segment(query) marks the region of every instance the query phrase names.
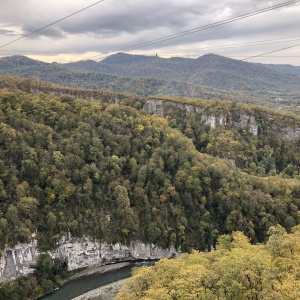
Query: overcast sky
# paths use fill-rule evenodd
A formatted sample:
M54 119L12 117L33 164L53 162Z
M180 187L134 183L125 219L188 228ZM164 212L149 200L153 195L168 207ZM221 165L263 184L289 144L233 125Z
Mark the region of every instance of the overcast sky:
M0 56L21 55L26 55L32 58L50 62L54 61L61 62L75 61L117 51L169 35L238 16L287 1L288 0L209 0L105 0L95 6L39 32L5 47L0 48ZM178 56L195 57L208 53L214 53L238 59L294 45L300 44L300 2L292 5L228 24L157 44L147 48L142 48L127 53L135 54L158 55L164 57ZM0 0L1 5L0 16L0 46L40 28L96 2L96 0ZM300 65L300 46L292 49L283 51L261 58L252 59L251 62L275 63ZM259 46L234 44L261 42ZM266 43L268 40L283 39L293 38L288 40L280 40Z

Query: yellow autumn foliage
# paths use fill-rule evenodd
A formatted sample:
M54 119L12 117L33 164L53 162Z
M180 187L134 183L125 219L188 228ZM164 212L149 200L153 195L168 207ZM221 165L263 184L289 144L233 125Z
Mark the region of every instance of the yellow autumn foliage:
M133 299L149 300L159 299L174 300L192 300L196 299L209 300L225 300L229 299L248 300L267 300L276 299L293 300L300 299L300 226L294 227L292 233L288 234L282 226L278 225L270 228L270 236L268 242L264 245L252 245L247 237L241 232L235 232L230 235L220 237L216 249L210 253L196 252L183 255L176 259L162 259L153 266L134 269L132 277L125 283L124 290L117 295L118 300Z

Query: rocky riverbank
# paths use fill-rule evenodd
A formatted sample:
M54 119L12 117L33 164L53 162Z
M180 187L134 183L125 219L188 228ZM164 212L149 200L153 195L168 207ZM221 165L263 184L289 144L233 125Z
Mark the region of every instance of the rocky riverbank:
M77 273L68 279L68 280L72 280L80 278L86 276L94 274L101 274L115 270L122 268L131 264L133 263L131 262L122 262L113 264L105 265L100 265L91 267Z
M115 299L116 295L120 292L123 286L126 279L123 279L96 289L88 292L82 295L72 299L73 300L110 300Z
M73 299L74 300L110 300L115 298L117 294L121 289L126 279L120 280L110 284L95 289ZM99 266L94 266L80 272L68 279L73 280L86 276L94 274L101 274L122 268L131 264L133 264L129 262L121 262L121 263Z

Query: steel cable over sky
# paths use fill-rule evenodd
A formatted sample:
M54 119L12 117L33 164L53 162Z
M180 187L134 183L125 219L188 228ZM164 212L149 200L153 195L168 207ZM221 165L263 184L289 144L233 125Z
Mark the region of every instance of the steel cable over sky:
M18 41L36 33L53 25L58 23L75 15L96 5L100 3L105 1L106 0L101 0L99 1L94 3L88 6L73 13L60 19L49 24L43 27L31 32L16 39L12 41L2 45L0 45L0 48L2 48L6 46L14 43Z
M193 51L201 51L225 49L237 48L241 48L250 46L251 47L263 45L268 45L282 43L289 43L293 42L298 41L300 40L300 36L292 36L294 37L290 37L273 39L262 40L245 43L235 43L219 45L214 46L205 48L187 48L182 50L161 52L157 51L157 54L161 54L160 55L164 54L181 53ZM5 52L10 51L8 52L27 53L37 53L42 54L47 53L53 53L58 54L62 52L47 51L29 50L21 50L5 49L7 50L2 49L0 52ZM245 56L239 56L242 57L247 57L247 55L243 55ZM63 52L66 53L73 53L71 52Z
M300 46L300 43L298 44L286 47L271 51L256 55L250 56L244 59L239 60L242 61L243 61L258 57L259 57L270 54L282 51L293 48L298 47Z
M163 54L182 53L194 51L200 51L215 50L219 50L236 48L251 47L263 45L277 44L280 43L289 43L293 42L298 41L300 40L300 36L293 36L295 37L281 38L255 41L246 43L235 43L219 45L203 48L188 48L181 50L172 51L156 52L159 54Z
M296 0L292 1L289 1L262 9L258 10L232 18L198 27L185 31L170 35L166 36L146 42L138 44L129 47L123 48L115 51L104 53L106 54L97 55L90 57L84 60L95 59L101 59L106 57L116 52L126 52L154 45L160 43L175 39L181 37L195 33L223 25L237 21L254 16L273 10L280 8L300 2L300 0Z

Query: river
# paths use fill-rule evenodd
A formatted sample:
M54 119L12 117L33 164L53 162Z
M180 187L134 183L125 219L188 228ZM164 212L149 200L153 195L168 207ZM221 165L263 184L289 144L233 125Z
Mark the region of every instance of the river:
M102 286L124 279L131 277L131 269L137 266L141 263L133 262L128 265L114 270L103 273L96 273L78 278L76 279L70 280L63 284L61 288L51 294L39 299L42 300L70 300L87 292ZM154 264L154 261L147 261L146 265ZM146 263L142 263L143 265Z

